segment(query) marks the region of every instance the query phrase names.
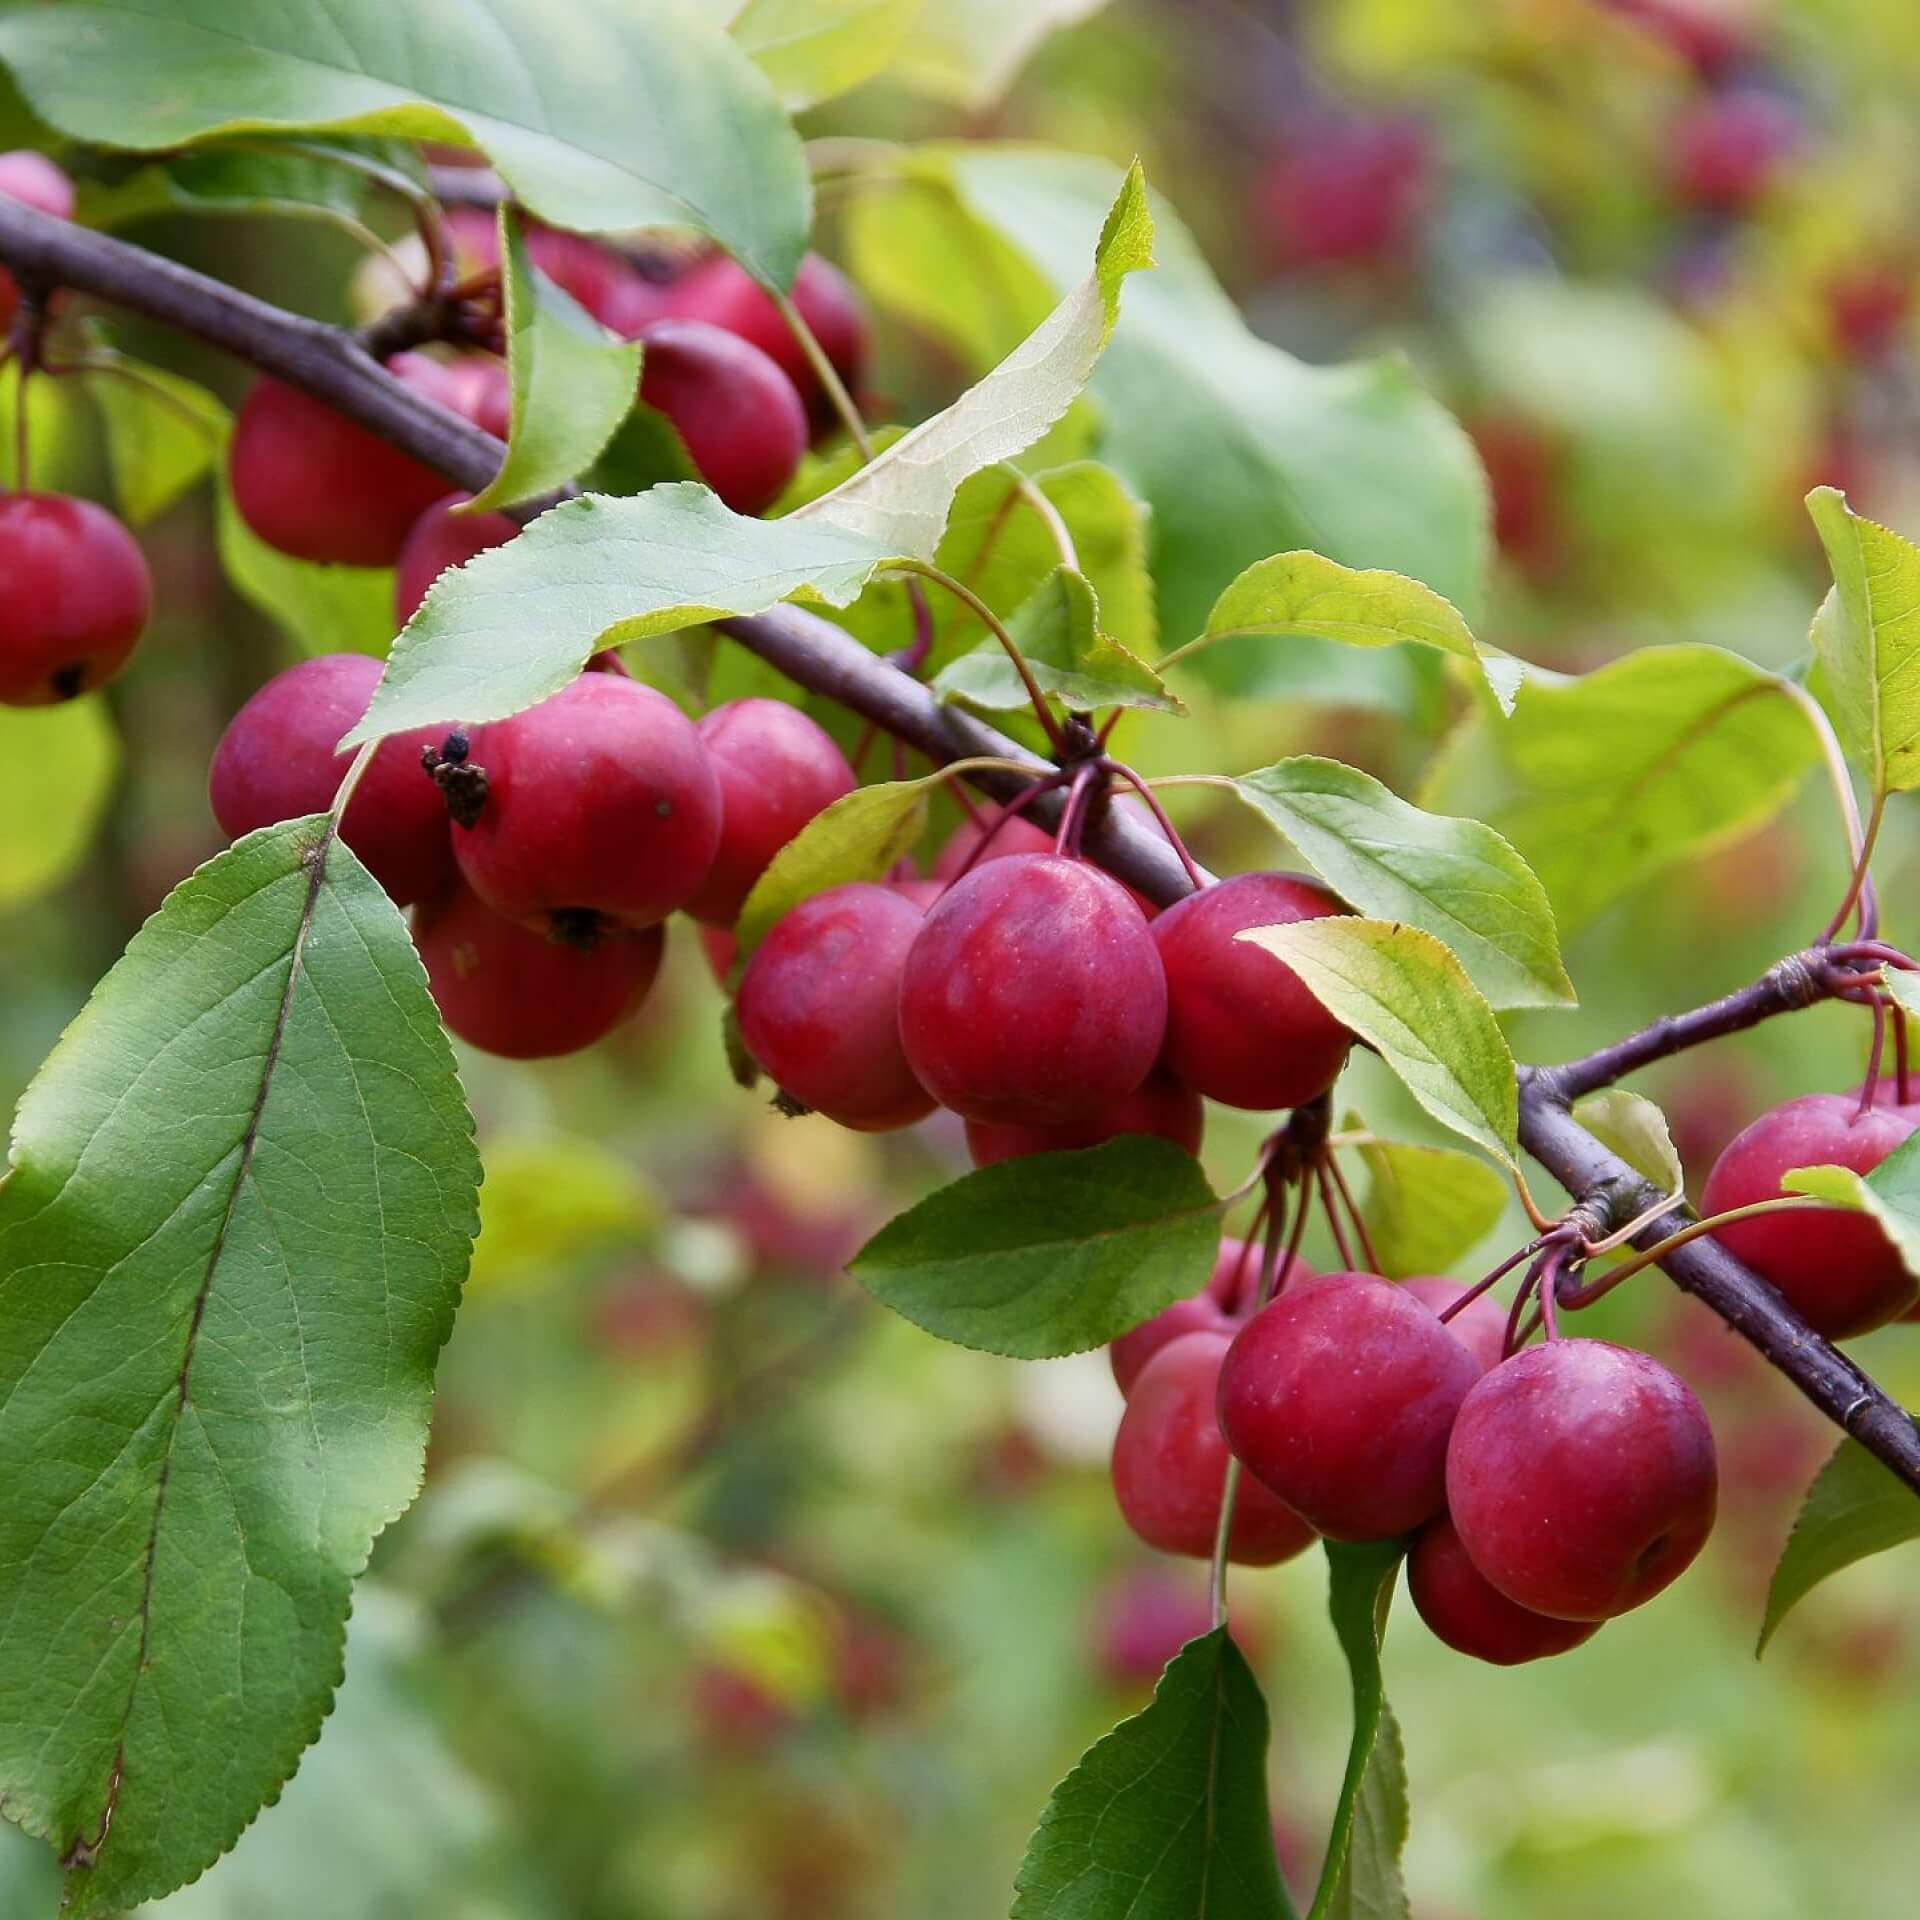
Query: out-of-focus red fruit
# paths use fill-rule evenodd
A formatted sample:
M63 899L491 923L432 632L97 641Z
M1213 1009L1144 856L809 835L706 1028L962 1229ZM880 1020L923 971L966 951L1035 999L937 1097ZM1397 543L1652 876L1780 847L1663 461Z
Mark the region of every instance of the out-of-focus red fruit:
M1229 1454L1215 1414L1216 1388L1229 1341L1224 1334L1194 1331L1168 1344L1140 1371L1116 1434L1111 1465L1117 1502L1129 1526L1143 1541L1161 1551L1205 1559L1212 1554ZM1303 1551L1315 1537L1310 1526L1257 1481L1242 1475L1229 1540L1229 1558L1242 1564L1271 1565Z
M1495 539L1503 556L1536 575L1549 574L1562 558L1567 525L1562 509L1563 462L1560 448L1544 430L1518 417L1489 417L1469 422L1469 431L1486 472L1493 510Z
M1506 1598L1474 1567L1449 1519L1443 1515L1423 1528L1410 1553L1407 1565L1409 1591L1417 1611L1436 1636L1452 1649L1493 1664L1508 1666L1563 1653L1583 1643L1599 1630L1600 1621L1567 1621L1535 1613Z
M1444 1323L1474 1357L1483 1372L1499 1364L1504 1357L1507 1308L1490 1293L1481 1295ZM1461 1282L1442 1276L1412 1276L1398 1283L1439 1315L1454 1305L1466 1290Z
M1785 1211L1720 1228L1713 1237L1778 1290L1814 1330L1832 1338L1846 1338L1884 1324L1914 1306L1919 1286L1878 1224L1865 1213L1826 1208ZM1875 1107L1861 1114L1856 1095L1815 1094L1788 1101L1759 1117L1727 1146L1712 1170L1702 1195L1702 1213L1709 1216L1782 1196L1781 1177L1793 1169L1833 1163L1868 1174L1913 1133L1916 1119L1906 1112Z
M1793 103L1777 94L1757 88L1736 88L1701 96L1684 107L1669 135L1668 177L1672 191L1685 204L1711 213L1736 214L1747 210L1765 194L1803 137L1803 117Z
M1428 186L1432 160L1428 136L1420 124L1406 118L1322 116L1300 124L1255 182L1254 220L1276 264L1290 267L1386 263L1406 250Z
M1836 278L1828 285L1826 298L1829 327L1836 347L1844 354L1862 363L1883 359L1898 342L1912 311L1915 290L1913 275L1882 264L1868 264Z
M1109 1356L1115 1382L1125 1397L1143 1368L1162 1347L1184 1334L1198 1330L1234 1334L1251 1311L1260 1280L1262 1250L1258 1245L1231 1236L1223 1238L1207 1286L1198 1294L1172 1304L1109 1344ZM1312 1269L1297 1258L1283 1268L1275 1293L1291 1284L1315 1277Z
M126 527L108 511L87 500L64 495L22 492L0 497L0 705L41 706L74 698L105 683L120 670L136 645L151 610L152 580L140 547Z
M508 515L493 510L471 515L453 511L473 497L468 493L454 491L428 509L409 534L396 560L394 591L396 624L403 625L411 618L440 574L514 538L521 529Z
M640 399L670 420L701 478L736 514L756 514L772 503L792 478L808 446L805 413L794 385L772 359L732 332L697 321L666 318L644 328Z
M1752 1072L1730 1057L1697 1055L1660 1084L1655 1097L1667 1117L1670 1136L1691 1181L1697 1182L1762 1103L1765 1095Z
M1203 1580L1163 1567L1131 1568L1107 1582L1098 1598L1093 1646L1096 1668L1107 1685L1130 1691L1152 1685L1184 1644L1210 1631L1213 1620ZM1233 1634L1250 1661L1258 1659L1258 1648L1243 1620L1235 1617Z
M949 884L969 865L1022 853L1052 853L1055 835L1039 826L1028 815L1015 815L992 831L1001 820L1002 808L980 806L975 815L962 820L943 843L930 868L930 877ZM991 830L993 836L983 851L974 857Z
M214 817L231 840L275 822L327 811L353 757L337 750L337 742L363 717L382 674L380 661L356 653L309 658L275 676L243 703L223 732L209 767L208 794ZM345 813L341 836L398 906L435 898L453 878L453 860L445 803L421 764L422 750L440 744L443 729L424 729L386 739L375 751Z
M707 965L716 983L724 987L729 979L737 956L738 944L734 934L730 928L699 925L696 929L698 940Z
M920 908L923 913L931 907L945 889L942 883L931 879L912 876L889 879L884 884Z
M36 210L62 220L72 220L76 192L66 172L44 155L29 149L0 153L0 194ZM9 325L18 306L19 288L11 275L0 270L0 330Z
M1605 0L1615 13L1628 17L1667 44L1706 78L1721 72L1746 51L1751 37L1750 23L1737 11L1713 0Z
M1152 1076L1136 1091L1104 1112L1063 1127L1039 1128L971 1121L965 1123L968 1151L976 1168L1006 1159L1046 1152L1072 1151L1093 1147L1123 1135L1144 1134L1168 1140L1190 1154L1198 1153L1204 1130L1204 1104L1198 1094L1162 1076Z
M451 1031L481 1050L515 1059L551 1057L578 1051L596 1042L637 1011L657 975L664 944L662 929L608 930L587 949L563 945L493 913L465 886L457 882L416 914L414 934L441 1017Z
M696 1343L707 1330L708 1313L699 1296L669 1275L642 1271L616 1284L598 1301L592 1318L596 1343L619 1356L644 1359Z
M793 1711L759 1680L728 1665L708 1660L694 1669L690 1685L690 1705L697 1728L710 1744L737 1752L763 1748L792 1730L796 1722Z

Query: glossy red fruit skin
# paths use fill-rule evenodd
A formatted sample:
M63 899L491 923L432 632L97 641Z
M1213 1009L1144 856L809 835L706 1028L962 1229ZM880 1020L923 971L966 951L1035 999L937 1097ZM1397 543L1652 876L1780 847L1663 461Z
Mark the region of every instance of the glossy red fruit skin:
M901 972L924 919L920 909L896 891L880 884L851 883L809 897L780 918L756 948L741 977L734 1008L748 1050L784 1093L801 1104L857 1131L887 1131L912 1124L932 1111L935 1102L915 1078L900 1045L897 1016Z
M1195 1331L1169 1343L1140 1371L1116 1433L1110 1466L1116 1498L1124 1519L1139 1538L1162 1552L1207 1559L1212 1553L1229 1453L1215 1416L1215 1397L1221 1366L1230 1344L1224 1332ZM1229 1544L1229 1559L1244 1565L1272 1565L1302 1552L1315 1539L1312 1527L1265 1488L1242 1475Z
M469 758L488 775L488 795L472 828L454 830L454 854L470 887L497 912L544 932L553 914L591 912L629 928L653 925L686 901L704 880L720 838L720 791L696 728L664 695L636 681L609 673L584 673L560 692L521 714L479 729Z
M698 321L667 319L647 325L639 335L644 350L639 397L670 420L703 480L730 510L747 516L772 504L791 479L808 446L805 411L791 381L769 357L735 334Z
M588 950L562 945L492 913L466 886L457 883L415 915L414 934L442 1020L453 1033L483 1051L514 1059L548 1058L576 1052L598 1041L637 1012L657 976L664 945L663 929L609 930Z
M380 661L359 654L334 654L305 660L277 675L253 694L231 719L215 749L209 770L208 799L219 827L232 839L279 821L327 810L353 756L336 751L336 743L364 714L382 672ZM383 741L363 774L345 815L342 837L396 903L404 907L436 896L453 878L453 858L446 809L439 790L420 765L422 748L441 744L445 729L425 729Z
M1416 1610L1432 1632L1451 1649L1495 1665L1512 1666L1569 1651L1599 1632L1600 1621L1567 1621L1535 1613L1506 1598L1474 1566L1449 1519L1444 1515L1428 1523L1416 1538L1407 1561L1408 1589Z
M1334 896L1313 882L1281 872L1235 876L1200 890L1163 911L1151 926L1167 976L1168 1010L1164 1065L1175 1077L1221 1103L1258 1111L1302 1105L1327 1091L1343 1064L1353 1036L1320 1006L1292 971L1259 947L1235 938L1244 929L1324 917L1345 911Z
M66 495L17 493L0 497L0 705L33 706L53 704L94 689L113 677L133 650L151 610L152 584L145 558L129 530L109 512L90 501Z
M1161 1348L1190 1331L1209 1331L1234 1335L1247 1318L1260 1282L1261 1248L1230 1235L1223 1238L1208 1285L1198 1294L1174 1303L1109 1344L1109 1358L1115 1382L1124 1397L1129 1394L1142 1369ZM1296 1257L1284 1270L1279 1283L1280 1288L1316 1277L1312 1269Z
M1198 1155L1206 1118L1200 1095L1157 1074L1111 1108L1064 1127L1044 1128L966 1121L964 1135L975 1168L1038 1153L1082 1150L1128 1134L1145 1134L1165 1139L1190 1154Z
M1481 1378L1460 1410L1447 1453L1447 1506L1456 1531L1478 1571L1515 1604L1559 1619L1602 1621L1646 1602L1682 1572L1705 1542L1715 1514L1717 1475L1713 1437L1700 1404L1683 1382L1648 1355L1588 1339L1564 1338L1525 1350Z
M1776 1288L1815 1330L1830 1338L1846 1338L1889 1322L1914 1305L1920 1288L1905 1270L1892 1244L1869 1216L1840 1209L1818 1209L1741 1222L1718 1230L1714 1238ZM1706 1216L1781 1195L1780 1176L1793 1168L1835 1163L1867 1174L1913 1133L1916 1115L1912 1110L1877 1106L1859 1115L1857 1094L1813 1094L1786 1102L1757 1118L1722 1151L1703 1189L1701 1209Z
M777 852L823 809L855 788L856 779L845 757L829 735L800 709L778 699L748 698L717 706L700 720L697 727L717 779L723 804L719 847L704 882L687 903L687 912L710 925L732 925L752 888Z
M63 220L71 220L76 200L72 180L53 161L32 149L23 149L0 153L0 194L41 212ZM11 275L0 270L0 329L10 323L18 305L18 287Z
M949 884L972 862L972 866L1021 853L1052 853L1055 836L1024 815L1017 815L998 827L985 851L975 858L975 852L1000 819L1002 810L997 807L982 807L977 818L963 818L942 845L931 866L930 877Z
M1483 1294L1444 1323L1473 1356L1483 1373L1502 1362L1508 1308L1490 1294ZM1452 1306L1466 1290L1466 1285L1449 1277L1414 1275L1398 1283L1437 1315Z
M1219 1419L1231 1447L1257 1478L1329 1538L1348 1541L1381 1540L1410 1531L1434 1516L1444 1504L1448 1438L1456 1413L1480 1375L1477 1360L1418 1299L1377 1276L1347 1272L1328 1275L1286 1290L1243 1327L1221 1373Z
M472 515L453 511L473 497L465 492L452 492L426 510L409 533L395 564L394 601L396 624L404 625L423 601L429 588L442 572L465 563L479 553L507 543L519 533L519 525L502 512L488 511Z
M1065 1127L1109 1109L1140 1087L1154 1064L1166 1026L1166 987L1148 924L1121 885L1084 861L1031 853L989 863L954 883L929 912L908 959L901 990L900 1025L905 1052L918 1078L940 1102L972 1121Z

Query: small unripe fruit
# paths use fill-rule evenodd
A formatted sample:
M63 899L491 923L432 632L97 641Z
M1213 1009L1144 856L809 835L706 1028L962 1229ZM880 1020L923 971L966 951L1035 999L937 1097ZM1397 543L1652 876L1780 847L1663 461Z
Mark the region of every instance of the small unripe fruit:
M508 515L493 510L471 515L454 511L473 497L468 493L454 491L427 509L409 533L396 560L394 590L396 624L405 625L440 574L514 538L521 529Z
M721 792L722 818L719 846L706 879L686 905L692 916L709 924L732 925L753 886L779 850L828 805L852 791L857 780L833 739L800 709L780 700L753 698L727 702L705 715L697 725Z
M473 827L454 830L454 853L470 886L494 910L540 931L608 921L630 927L650 926L687 901L705 878L720 837L720 792L697 730L662 693L618 674L588 672L537 706L477 731L469 760L486 771L488 792Z
M103 507L72 496L20 492L0 497L0 704L35 707L73 698L110 680L131 654L151 610L152 584L144 556L128 529Z
M931 1112L935 1102L914 1076L900 1044L898 1014L901 972L924 919L920 908L893 888L852 882L802 900L769 930L744 969L736 998L736 1016L748 1050L791 1101L858 1131L885 1131L911 1124Z
M977 868L953 885L931 909L909 955L901 988L900 1027L907 1057L920 1081L941 1103L975 1121L1043 1126L1066 1126L1107 1109L1139 1087L1152 1067L1165 1031L1166 987L1148 924L1120 884L1082 861L1050 855L1018 855Z
M734 333L693 320L662 320L644 328L640 399L670 420L701 478L737 514L755 514L773 502L792 478L807 447L806 415L792 383L771 359Z
M1232 1236L1223 1238L1208 1285L1198 1294L1175 1302L1109 1344L1109 1356L1115 1382L1125 1397L1144 1367L1162 1347L1194 1330L1235 1334L1252 1311L1261 1273L1262 1247ZM1311 1268L1297 1258L1284 1267L1275 1290L1315 1277Z
M1166 972L1168 1005L1164 1066L1177 1078L1223 1104L1260 1111L1302 1105L1325 1092L1343 1065L1353 1035L1322 1008L1292 970L1258 946L1235 937L1246 929L1324 917L1344 911L1338 899L1315 883L1282 872L1239 875L1201 889L1160 913L1151 927Z
M1496 1665L1510 1666L1562 1653L1585 1642L1599 1631L1600 1622L1557 1620L1519 1606L1493 1587L1472 1563L1449 1519L1443 1515L1423 1528L1410 1551L1407 1566L1409 1592L1418 1613L1437 1638L1456 1651Z
M1382 1540L1409 1531L1434 1516L1444 1504L1448 1439L1456 1413L1480 1374L1477 1361L1424 1304L1401 1288L1372 1275L1338 1272L1288 1289L1253 1318L1236 1337L1220 1379L1220 1423L1232 1449L1267 1487L1330 1538L1352 1541Z
M663 929L608 930L587 949L562 944L495 915L458 881L416 915L414 935L442 1019L453 1033L484 1051L515 1059L552 1057L575 1052L595 1043L638 1011L657 974L664 945Z
M1229 1454L1215 1415L1215 1397L1222 1361L1230 1345L1225 1334L1201 1331L1173 1340L1150 1360L1137 1379L1115 1437L1111 1468L1117 1502L1127 1523L1144 1542L1164 1552L1206 1558L1212 1554ZM1271 1565L1303 1551L1315 1538L1311 1526L1250 1476L1242 1473L1229 1541L1229 1558L1242 1564Z
M0 194L38 211L63 220L72 220L76 194L71 180L59 166L44 155L28 148L0 154ZM0 270L0 330L10 324L19 304L19 287L11 275Z
M1447 1451L1446 1492L1450 1518L1474 1566L1502 1595L1531 1611L1566 1620L1604 1620L1643 1604L1690 1565L1712 1527L1718 1479L1712 1435L1699 1403L1683 1382L1647 1355L1588 1339L1564 1338L1526 1350L1483 1376L1462 1405Z
M1204 1105L1199 1095L1163 1076L1151 1076L1141 1087L1108 1109L1062 1127L1042 1128L967 1120L964 1135L975 1168L1035 1153L1084 1150L1124 1135L1141 1134L1165 1139L1190 1154L1198 1154L1204 1130Z

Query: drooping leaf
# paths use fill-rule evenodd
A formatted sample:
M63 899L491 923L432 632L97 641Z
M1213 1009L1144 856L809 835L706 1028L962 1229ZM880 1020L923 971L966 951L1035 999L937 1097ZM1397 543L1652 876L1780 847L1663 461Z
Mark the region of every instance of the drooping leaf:
M1574 1107L1574 1119L1635 1170L1666 1193L1678 1193L1685 1185L1684 1169L1662 1110L1652 1101L1628 1090L1613 1088L1586 1097Z
M1093 16L1107 0L972 0L964 9L935 6L924 7L899 59L900 79L920 91L973 109L989 106L1004 94L1030 55L1052 32Z
M392 570L318 565L280 553L255 535L237 509L223 469L216 494L216 542L223 568L234 589L275 623L307 654L351 651L383 656L392 642L395 629Z
M1736 655L1704 645L1643 648L1578 679L1531 674L1519 690L1511 720L1475 716L1451 740L1421 798L1429 805L1470 813L1497 829L1525 858L1546 888L1564 937L1666 868L1749 832L1786 802L1819 752L1813 729L1792 692L1775 676Z
M785 106L795 112L846 92L888 69L922 9L925 0L701 0L702 9L728 27L733 38L766 74Z
M1849 750L1866 768L1874 795L1920 786L1920 682L1912 670L1920 654L1920 549L1887 528L1852 512L1837 489L1819 486L1806 501L1830 562L1836 584L1813 623L1812 638L1838 729Z
M1823 1467L1809 1490L1773 1574L1756 1652L1761 1654L1786 1615L1818 1584L1849 1565L1920 1537L1920 1498L1856 1440L1845 1438Z
M1354 1707L1354 1729L1347 1767L1310 1920L1407 1920L1408 1908L1399 1865L1410 1822L1405 1767L1399 1732L1385 1698L1378 1651L1403 1549L1398 1541L1349 1547L1328 1541L1331 1615L1350 1670Z
M1293 1920L1294 1910L1278 1875L1266 1787L1267 1712L1256 1682L1225 1626L1189 1642L1166 1668L1149 1706L1098 1740L1053 1791L1018 1874L1011 1920Z
M37 113L62 132L100 145L144 151L177 148L219 134L325 129L481 146L529 210L557 224L589 230L688 224L712 235L764 280L786 286L804 250L811 211L801 144L764 76L724 32L681 7L624 5L624 0L573 0L558 10L537 0L333 0L324 8L233 7L228 0L72 0L51 15L34 8L0 17L0 57Z
M534 268L528 256L523 225L505 206L498 215L512 415L506 454L491 483L473 499L473 511L532 497L570 483L598 458L633 406L640 365L640 347L615 338L564 291Z
M1865 1177L1848 1167L1826 1165L1788 1170L1780 1179L1783 1190L1807 1194L1831 1205L1869 1213L1899 1252L1908 1270L1920 1275L1920 1136L1910 1136Z
M62 882L86 855L114 790L120 763L119 741L108 707L96 696L44 709L0 708L0 909L31 898Z
M1236 937L1260 947L1291 968L1327 1010L1373 1046L1431 1116L1513 1167L1517 1162L1517 1098L1513 1057L1489 1005L1451 952L1433 936L1414 927L1358 917L1340 916L1244 931Z
M1104 632L1097 597L1085 574L1062 566L1056 568L1006 620L1008 630L1039 690L1075 710L1117 707L1180 710L1180 704L1166 689L1157 673ZM1030 703L1028 693L1014 662L996 637L990 637L940 670L933 687L941 697L988 710L1022 709Z
M103 421L115 497L123 516L136 527L147 525L207 475L223 457L231 419L223 404L205 388L166 370L114 357L111 366L85 376L87 389Z
M0 1202L0 1455L13 1464L0 1534L0 1790L9 1814L68 1861L68 1912L83 1917L114 1913L182 1885L219 1857L294 1770L337 1685L350 1589L376 1534L410 1502L422 1470L433 1365L448 1333L473 1231L478 1163L452 1057L401 915L318 816L252 834L183 882L135 938L43 1067L21 1103Z
M1032 1156L989 1165L941 1189L889 1223L857 1254L848 1271L879 1300L926 1330L961 1345L1020 1358L1042 1358L1098 1347L1205 1284L1217 1251L1221 1208L1195 1161L1168 1142L1147 1136L1125 1136L1086 1151Z
M1505 839L1478 821L1430 814L1402 800L1371 776L1337 761L1301 755L1233 781L1235 793L1285 835L1337 893L1361 912L1423 928L1448 945L1492 1004L1499 1007L1570 1005L1576 997L1560 956L1553 912L1538 878Z
M1463 658L1477 666L1504 711L1511 712L1515 691L1527 672L1526 663L1476 640L1460 612L1441 595L1400 573L1350 568L1311 550L1272 555L1243 571L1216 600L1199 635L1182 650L1182 659L1223 641L1265 636L1277 642L1300 635L1368 649L1411 643Z
M1508 1191L1503 1179L1480 1159L1454 1149L1382 1140L1368 1135L1357 1148L1370 1177L1360 1214L1381 1272L1392 1278L1444 1273L1483 1239L1503 1215ZM1350 1115L1342 1130L1353 1130L1358 1122Z

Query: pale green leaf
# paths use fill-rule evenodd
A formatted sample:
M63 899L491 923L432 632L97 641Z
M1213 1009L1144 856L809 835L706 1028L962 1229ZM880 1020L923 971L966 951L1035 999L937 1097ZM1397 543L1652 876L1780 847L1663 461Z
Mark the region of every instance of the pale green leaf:
M1920 1276L1920 1134L1903 1142L1866 1176L1836 1164L1794 1169L1782 1174L1781 1187L1788 1192L1804 1193L1832 1205L1870 1214L1892 1243L1909 1271Z
M926 4L899 57L899 77L914 89L974 110L989 107L1006 92L1029 57L1051 33L1089 18L1101 10L1107 0L969 0L965 6Z
M703 11L727 25L733 38L769 78L785 106L796 111L844 93L885 70L891 64L924 6L926 0L702 0Z
M479 1208L480 1230L473 1252L467 1295L540 1291L565 1277L569 1261L644 1241L660 1223L663 1205L629 1157L579 1133L490 1139Z
M46 893L72 873L88 852L117 784L120 760L119 741L107 704L96 695L46 708L0 708L0 908Z
M172 372L113 356L109 367L85 376L87 390L103 421L115 497L123 516L136 527L147 525L208 474L223 457L231 420L225 405L203 387Z
M1366 1134L1357 1147L1370 1179L1360 1214L1381 1272L1391 1278L1444 1273L1480 1242L1502 1217L1509 1194L1505 1180L1482 1160L1454 1149L1383 1140ZM1342 1130L1353 1130L1358 1122L1350 1115Z
M1663 1112L1654 1102L1638 1094L1615 1087L1586 1097L1574 1107L1574 1118L1600 1142L1664 1193L1678 1193L1685 1185L1684 1169Z
M382 656L391 644L394 632L393 579L391 570L319 565L280 553L252 532L234 504L223 466L219 473L216 497L216 541L223 568L236 591L278 625L304 653L317 655L346 650Z

